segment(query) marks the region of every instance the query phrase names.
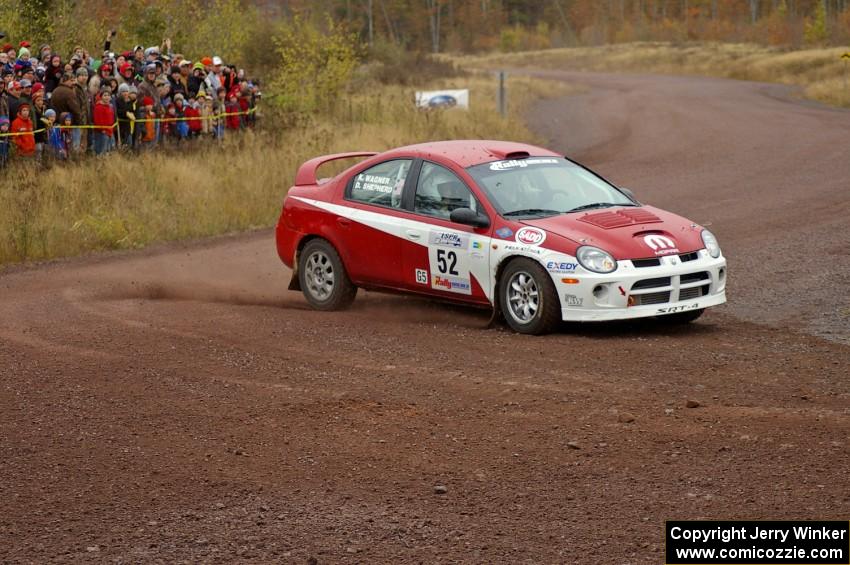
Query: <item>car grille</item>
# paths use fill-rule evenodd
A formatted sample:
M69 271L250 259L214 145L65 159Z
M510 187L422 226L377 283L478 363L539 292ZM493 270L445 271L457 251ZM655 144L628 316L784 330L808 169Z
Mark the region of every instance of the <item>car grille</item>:
M661 292L638 295L633 295L633 306L656 304L662 304L670 302L670 291L665 292Z
M644 259L633 259L632 263L634 267L639 268L653 267L661 265L661 260L658 258L646 258ZM693 261L699 258L698 251L678 255L682 263Z
M659 278L645 279L637 282L632 286L632 290L637 290L670 286L671 284L671 277L661 277Z
M630 295L630 305L635 306L653 304L661 304L676 301L692 300L709 294L711 283L711 276L706 270L669 277L661 277L639 280L632 285Z
M632 264L637 268L643 268L647 267L660 266L660 259L656 258L651 258L647 259L638 259L632 260Z

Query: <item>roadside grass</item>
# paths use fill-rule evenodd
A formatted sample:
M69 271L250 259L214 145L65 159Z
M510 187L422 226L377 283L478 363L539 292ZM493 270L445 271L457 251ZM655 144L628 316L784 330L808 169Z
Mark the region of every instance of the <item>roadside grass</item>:
M802 87L806 97L836 106L850 107L850 87L844 88L844 72L850 72L850 67L840 58L849 48L821 48L794 50L750 44L734 44L710 42L699 42L682 44L647 42L605 45L597 47L567 48L476 56L472 55L446 58L463 68L495 70L501 68L535 68L555 70L600 71L622 72L626 71L709 76L795 85Z
M132 156L113 154L38 171L31 165L12 162L0 178L0 265L77 255L96 250L138 248L154 242L201 237L273 226L286 192L300 163L317 155L354 150L383 150L406 144L442 139L487 138L539 142L521 121L522 110L539 98L566 95L571 88L559 82L512 76L508 87L511 94L509 117L503 119L496 110L496 79L486 72L430 82L425 88L471 88L471 110L422 111L413 108L413 88L367 82L318 116L284 116L265 109L260 128L227 138L222 144L207 143L189 150L164 151ZM319 171L328 177L342 169Z

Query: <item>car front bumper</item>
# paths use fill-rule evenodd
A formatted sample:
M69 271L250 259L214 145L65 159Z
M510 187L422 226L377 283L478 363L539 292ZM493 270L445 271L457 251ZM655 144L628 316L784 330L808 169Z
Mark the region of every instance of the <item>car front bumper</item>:
M566 321L606 321L661 316L712 307L726 302L726 262L724 257L712 258L704 249L692 254L674 255L660 258L657 266L640 267L637 261L618 261L618 270L609 274L581 273L571 274L550 273L553 279L561 301L562 319Z

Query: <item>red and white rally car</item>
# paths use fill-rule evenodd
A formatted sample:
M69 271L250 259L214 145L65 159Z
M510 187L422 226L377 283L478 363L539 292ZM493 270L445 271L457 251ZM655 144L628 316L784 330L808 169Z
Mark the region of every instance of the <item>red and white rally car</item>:
M639 203L628 190L618 188L590 170L554 152L526 144L481 140L436 142L404 147L381 153L345 153L314 158L301 166L286 198L276 230L277 251L284 263L295 270L289 289L301 290L314 309L329 310L344 308L353 301L357 288L407 292L493 308L518 332L536 334L552 330L561 321L598 321L660 316L672 321L692 321L708 308L725 302L726 263L715 237L705 228L677 215ZM366 156L365 160L329 180L316 180L317 167L333 160Z

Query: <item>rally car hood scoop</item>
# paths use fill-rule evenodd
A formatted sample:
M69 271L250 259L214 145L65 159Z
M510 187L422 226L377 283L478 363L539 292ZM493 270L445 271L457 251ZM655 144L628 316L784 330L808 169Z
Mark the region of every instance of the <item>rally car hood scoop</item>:
M658 223L662 221L660 218L651 212L642 208L623 208L616 210L609 210L585 214L577 220L585 222L604 229L611 229L640 224Z

